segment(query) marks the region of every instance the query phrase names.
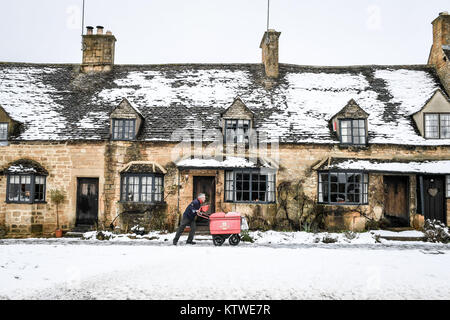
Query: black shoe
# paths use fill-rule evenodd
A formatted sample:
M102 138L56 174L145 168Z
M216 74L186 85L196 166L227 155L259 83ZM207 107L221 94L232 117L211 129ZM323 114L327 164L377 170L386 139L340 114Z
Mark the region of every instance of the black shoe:
M193 241L189 241L191 242L186 242L186 244L189 244L194 245L197 243Z
M173 241L173 245L177 246L175 245L177 245L177 241Z

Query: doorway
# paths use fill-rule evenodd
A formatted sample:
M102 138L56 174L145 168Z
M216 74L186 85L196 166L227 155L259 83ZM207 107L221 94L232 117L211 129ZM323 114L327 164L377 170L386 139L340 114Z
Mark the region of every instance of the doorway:
M384 213L385 217L389 222L391 227L410 227L408 204L409 194L408 190L409 182L409 178L406 176L383 176L384 186Z
M424 217L425 219L438 220L446 224L445 213L446 209L445 202L445 176L423 176L423 201Z
M98 221L98 188L99 182L98 178L77 178L77 187L76 226L85 225L96 225Z
M197 198L198 194L204 193L206 197L205 204L209 204L209 209L207 213L210 214L215 212L215 193L216 189L215 176L193 176L193 199ZM200 217L197 217L197 225L208 225L208 220Z

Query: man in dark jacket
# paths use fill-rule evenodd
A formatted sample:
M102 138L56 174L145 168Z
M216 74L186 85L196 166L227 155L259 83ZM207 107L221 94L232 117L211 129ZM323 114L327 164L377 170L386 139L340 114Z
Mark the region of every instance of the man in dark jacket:
M202 203L204 203L206 198L204 193L198 195L197 199L194 199L188 206L185 211L180 225L173 240L173 244L176 245L179 239L185 228L189 225L190 229L189 235L187 240L187 244L196 244L193 240L196 228L196 223L195 219L198 213Z

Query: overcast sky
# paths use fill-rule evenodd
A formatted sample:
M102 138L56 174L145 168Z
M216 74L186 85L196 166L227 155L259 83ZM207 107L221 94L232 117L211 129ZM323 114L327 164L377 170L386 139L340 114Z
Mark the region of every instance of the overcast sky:
M282 32L280 39L280 62L307 65L411 64L426 64L432 41L432 30L431 21L442 11L450 11L448 0L370 0L325 0L315 1L285 0L271 0L270 27ZM85 25L102 25L116 36L116 64L201 63L259 63L261 58L259 44L266 26L267 0L86 0ZM82 0L0 0L0 61L52 63L81 63L81 14Z

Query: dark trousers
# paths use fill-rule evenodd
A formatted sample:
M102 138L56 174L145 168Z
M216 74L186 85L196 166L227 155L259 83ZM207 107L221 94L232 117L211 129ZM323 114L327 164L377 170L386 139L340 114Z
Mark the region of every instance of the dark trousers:
M177 230L175 237L173 241L174 242L178 242L179 239L184 230L187 226L190 226L190 231L188 237L187 242L192 242L193 240L196 229L196 223L195 218L191 220L187 218L183 217L183 218L179 227Z

